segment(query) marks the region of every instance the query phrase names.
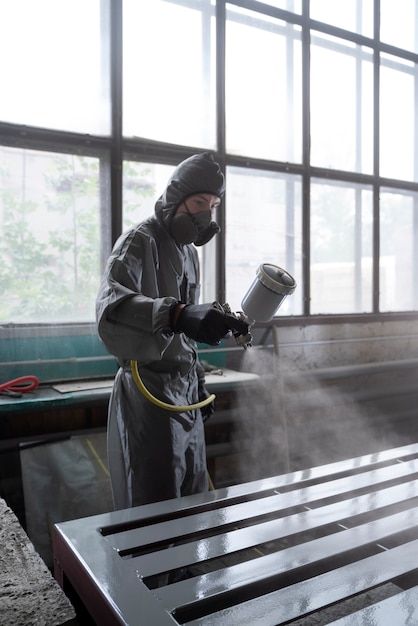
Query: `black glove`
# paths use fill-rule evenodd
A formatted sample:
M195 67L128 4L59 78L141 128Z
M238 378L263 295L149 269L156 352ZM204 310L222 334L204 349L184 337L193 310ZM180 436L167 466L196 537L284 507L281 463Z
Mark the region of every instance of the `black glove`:
M225 313L212 304L202 304L200 305L186 305L179 314L174 330L176 332L183 332L189 337L199 342L211 345L217 345L221 340L227 336L230 330L238 331L239 334L247 334L249 325L232 315Z
M199 402L204 400L210 396L210 394L207 389L203 378L199 378L198 385L198 394ZM214 400L211 403L201 408L201 414L204 423L212 416L215 410Z

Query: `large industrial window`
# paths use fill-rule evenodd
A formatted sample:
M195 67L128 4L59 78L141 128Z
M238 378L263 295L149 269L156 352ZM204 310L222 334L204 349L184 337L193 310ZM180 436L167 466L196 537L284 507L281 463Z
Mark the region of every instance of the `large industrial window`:
M284 162L302 163L302 64L301 27L267 16L228 5L226 20L225 93L226 123L226 153Z
M289 323L303 319L344 319L348 316L409 315L418 310L418 163L417 103L418 85L418 21L416 1L368 0L229 0L18 0L0 3L0 255L0 376L24 373L27 364L40 369L43 379L100 375L112 370L113 360L101 347L95 330L94 304L101 273L116 237L151 212L175 164L196 151L213 150L226 173L227 193L217 218L223 228L220 235L200 251L202 265L203 299L227 301L236 311L261 262L280 264L296 278L297 290L278 312Z
M110 107L108 42L105 32L106 11L101 0L32 0L17 0L0 4L0 82L2 89L0 104L0 121L45 128L51 128L95 135L110 133Z
M98 286L97 278L100 272L100 227L99 159L92 157L81 157L77 155L0 147L2 196L1 201L2 221L0 281L2 286L2 297L0 301L0 318L2 322L27 323L85 322L94 318L94 311L92 295Z
M208 0L182 2L162 0L123 0L123 132L126 137L141 137L168 143L212 149L216 149L216 124L215 57L216 48L214 3Z
M228 209L226 215L227 246L226 253L227 278L226 285L227 298L232 310L240 310L241 300L255 277L257 268L260 264L265 262L278 264L286 268L300 285L302 274L302 228L301 224L302 204L301 176L274 173L264 170L252 170L247 168L230 166L227 170L227 191L226 202ZM280 314L297 315L302 314L302 290L296 290L293 296L285 300L280 310Z

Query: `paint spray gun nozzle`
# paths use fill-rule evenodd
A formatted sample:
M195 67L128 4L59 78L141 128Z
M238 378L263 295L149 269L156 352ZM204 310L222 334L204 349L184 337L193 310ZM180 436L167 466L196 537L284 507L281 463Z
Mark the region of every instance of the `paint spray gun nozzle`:
M234 317L241 322L243 322L248 328L247 332L243 334L239 330L231 329L231 333L232 333L236 341L237 345L242 347L245 349L252 346L253 337L250 331L250 321L246 317L243 312L238 312L236 313L232 311L228 303L221 304L217 302L215 302L212 304L221 310L226 314Z

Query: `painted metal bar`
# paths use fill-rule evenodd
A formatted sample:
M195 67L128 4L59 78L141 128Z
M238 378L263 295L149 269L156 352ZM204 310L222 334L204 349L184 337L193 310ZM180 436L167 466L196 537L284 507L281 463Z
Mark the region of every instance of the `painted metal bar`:
M319 508L275 519L252 526L247 526L218 534L214 532L210 537L195 539L193 535L187 544L172 545L163 550L151 551L139 557L138 569L143 577L154 576L168 570L178 569L213 559L224 557L226 553L233 554L243 550L256 549L258 555L262 554L262 544L275 541L302 533L320 531L326 526L341 524L335 531L342 531L342 526L347 527L355 525L351 516L363 518L368 515L382 515L381 509L391 508L406 509L411 498L415 498L415 503L418 504L418 482L413 481L374 493L343 501ZM135 554L136 547L131 552Z
M208 529L215 529L219 532L222 528L230 526L244 520L247 525L252 525L263 516L276 512L304 505L312 505L319 501L323 501L332 497L344 498L344 495L365 489L373 485L374 491L387 482L406 477L418 478L418 460L414 460L356 475L352 477L338 479L298 490L259 499L255 507L253 501L238 504L208 511L202 516L198 511L196 515L183 517L181 515L176 519L153 524L142 528L140 523L135 527L131 529L121 527L121 532L107 537L116 551L126 551L134 546L138 548L151 544L159 544L163 542L174 542L181 538L183 542L187 535L193 536L200 532L207 533ZM104 533L108 534L107 529L102 529ZM138 530L142 531L138 537Z
M166 519L167 514L179 517L194 513L203 513L207 510L213 510L227 504L231 505L256 499L258 500L287 490L292 487L296 490L317 483L326 482L327 477L339 478L403 462L410 459L418 458L418 444L408 445L310 468L220 489L204 494L144 506L124 511L116 511L109 516L105 513L102 524L112 532L116 532L118 528L126 531L126 524L132 523L136 526L138 521L142 520L143 525L155 524Z
M265 590L272 586L283 587L283 575L291 580L293 574L300 577L300 568L310 569L310 573L321 572L322 567L328 570L335 570L339 560L345 560L349 563L361 560L360 554L367 553L367 548L377 555L382 551L376 545L384 542L385 537L411 530L418 525L418 508L406 514L401 513L350 529L338 532L267 555L258 557L225 569L153 590L169 612L180 606L189 606L198 605L197 609L201 612L204 598L208 607L224 603L236 606L236 596L249 597L254 602L264 603ZM255 597L255 588L259 590ZM416 560L414 567L418 567Z
M418 624L418 587L413 588L381 601L335 621L330 622L327 626L389 626L413 624Z
M176 611L175 617L190 626L240 626L245 623L254 626L279 626L293 619L304 617L334 603L382 584L416 568L417 564L416 557L418 546L418 540L404 545L391 552L384 552L310 579L305 580L275 592L268 593L256 599L247 601L202 617L184 622L186 611ZM309 626L309 618L305 625Z

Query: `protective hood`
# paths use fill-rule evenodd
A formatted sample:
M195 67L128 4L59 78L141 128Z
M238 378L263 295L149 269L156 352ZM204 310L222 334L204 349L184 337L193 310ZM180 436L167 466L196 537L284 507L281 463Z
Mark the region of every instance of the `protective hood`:
M208 152L194 155L179 164L174 171L170 179L164 192L155 205L155 211L158 217L163 220L167 228L169 228L171 219L177 209L182 202L190 196L197 193L204 193L215 195L220 198L224 196L225 186L224 177L219 165L214 159L213 155Z

